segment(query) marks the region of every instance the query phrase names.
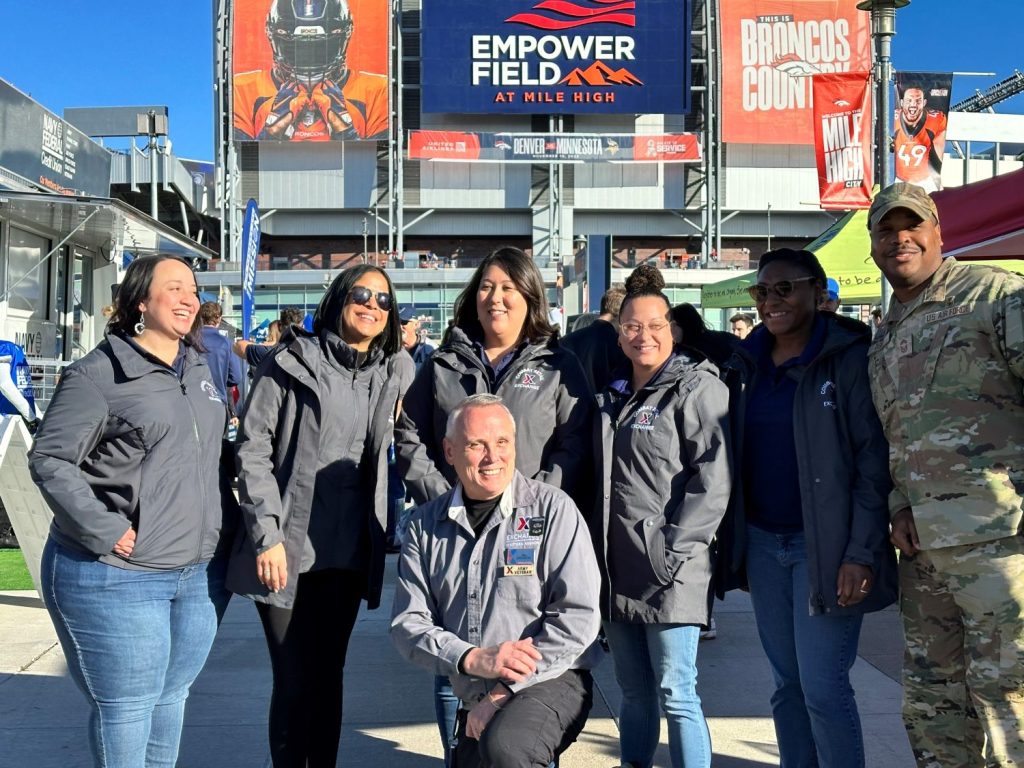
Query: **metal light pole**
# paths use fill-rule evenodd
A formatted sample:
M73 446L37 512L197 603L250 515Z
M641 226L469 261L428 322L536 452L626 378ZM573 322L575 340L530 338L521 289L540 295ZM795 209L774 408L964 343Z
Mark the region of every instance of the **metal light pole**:
M367 264L368 240L368 224L366 216L362 217L362 227L363 243L364 247L362 257L362 262Z
M767 250L771 252L772 228L771 216L772 206L770 201L767 205Z
M888 186L891 166L890 137L889 121L891 116L890 98L890 84L892 80L891 39L895 34L896 10L909 4L911 0L863 0L855 6L860 10L871 11L871 32L875 47L874 83L875 87L875 182L881 190ZM889 306L891 287L883 275L881 283L881 299L883 312Z

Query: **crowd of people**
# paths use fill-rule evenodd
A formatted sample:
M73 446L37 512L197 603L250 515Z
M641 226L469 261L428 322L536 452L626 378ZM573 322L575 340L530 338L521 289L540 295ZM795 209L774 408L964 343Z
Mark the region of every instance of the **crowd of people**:
M386 270L366 264L342 272L326 290L308 331L293 319L259 355L235 442L224 441L233 414L226 387L240 376L225 346L205 332L220 315L201 305L189 265L172 255L136 258L119 286L104 342L66 370L36 434L29 466L55 516L41 567L44 598L75 681L90 704L89 746L95 765L117 768L175 765L186 701L232 592L255 601L274 670L268 744L275 767L334 767L339 753L346 651L359 606L379 607L388 546L401 545L390 635L401 656L433 673L438 730L448 768L552 766L582 731L594 700L592 670L608 648L622 695L619 717L621 768L651 768L664 715L673 768L708 768L713 750L696 685L699 636L710 623L713 594L747 589L775 684L771 704L782 766L865 766L864 738L850 677L864 615L900 601L906 636L904 722L921 768L1024 765L1024 546L1022 535L1024 400L1024 280L1010 272L943 259L937 210L921 189L898 183L878 194L869 213L872 256L895 292L876 330L835 312L839 296L813 253L784 248L764 253L749 293L761 322L737 314L730 333L711 331L691 306L672 306L657 268L643 266L605 296L598 320L563 339L550 323L543 281L532 257L512 247L499 248L484 259L455 303L453 323L436 351L421 346L412 315L402 312ZM400 538L394 520L407 494L416 505Z

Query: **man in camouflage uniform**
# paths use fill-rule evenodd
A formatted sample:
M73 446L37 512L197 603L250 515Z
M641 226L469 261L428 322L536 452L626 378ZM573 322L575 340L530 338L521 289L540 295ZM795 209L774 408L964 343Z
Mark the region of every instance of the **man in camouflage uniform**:
M1024 547L1021 532L1024 467L1024 279L998 268L964 265L942 255L938 215L932 200L921 188L900 182L878 194L869 213L872 256L893 287L894 296L870 350L872 396L890 444L890 466L895 486L890 499L892 542L902 551L900 570L906 650L904 665L904 722L919 765L928 768L959 768L979 766L1024 766Z

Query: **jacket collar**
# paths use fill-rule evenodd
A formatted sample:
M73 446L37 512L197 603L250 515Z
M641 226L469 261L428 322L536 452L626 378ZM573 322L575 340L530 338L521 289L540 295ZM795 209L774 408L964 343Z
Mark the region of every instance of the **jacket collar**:
M924 289L907 304L900 303L894 294L891 298L889 308L885 318L886 325L898 322L917 308L927 303L945 303L948 285L957 262L954 257L944 257L937 270L933 273Z
M718 376L718 368L706 358L702 353L690 351L682 347L676 347L675 351L649 381L644 385L643 389L658 389L670 386L687 373L694 370L703 370ZM631 366L627 364L616 369L608 388L620 395L632 395L633 391L631 386L632 374Z
M512 481L503 493L498 506L499 513L503 519L511 516L516 508L532 506L536 502L537 496L536 489L531 486L519 471L515 469ZM466 512L462 485L460 481L453 490L447 512L447 517L452 520L465 519Z
M107 332L105 337L110 349L111 353L126 376L133 379L139 378L155 371L163 372L174 371L169 367L155 358L143 352L119 333L113 332ZM183 339L181 343L185 346L184 371L188 370L195 365L207 365L187 339Z

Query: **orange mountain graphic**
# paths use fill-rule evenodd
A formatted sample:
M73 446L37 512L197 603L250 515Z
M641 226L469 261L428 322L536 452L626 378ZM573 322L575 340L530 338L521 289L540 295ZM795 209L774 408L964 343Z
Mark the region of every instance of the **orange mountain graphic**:
M622 85L630 86L637 85L643 85L642 81L624 68L613 70L602 62L596 61L583 70L577 67L567 74L559 83L571 86L580 86L584 85L595 86Z

